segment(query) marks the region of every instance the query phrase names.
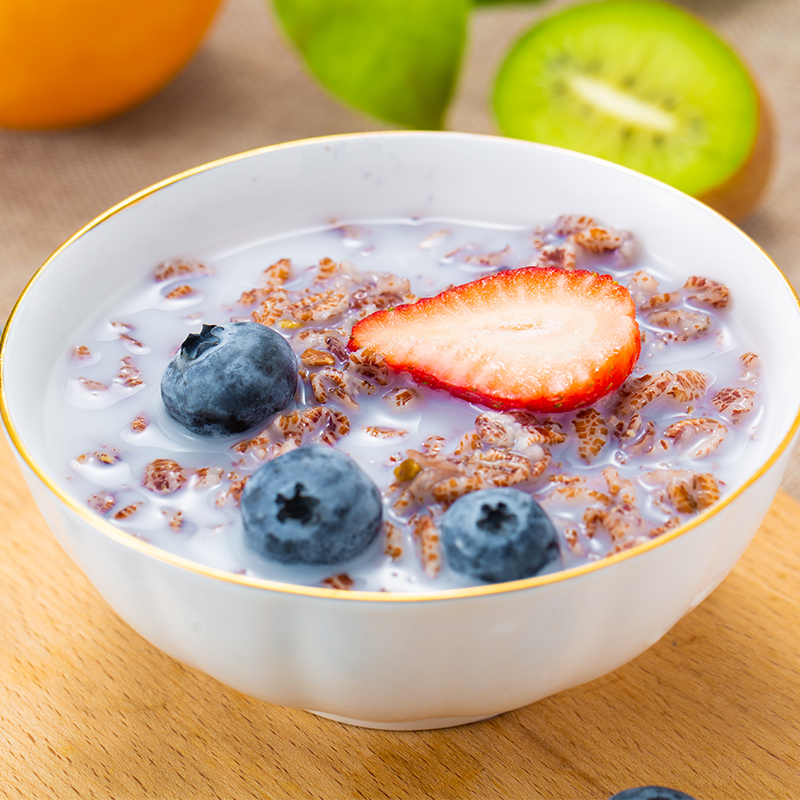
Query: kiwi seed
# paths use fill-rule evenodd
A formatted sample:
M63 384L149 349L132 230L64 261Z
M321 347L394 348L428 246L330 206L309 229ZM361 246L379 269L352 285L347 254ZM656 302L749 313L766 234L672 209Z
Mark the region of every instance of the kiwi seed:
M498 124L505 135L568 148L610 160L652 176L710 203L729 216L742 216L764 189L771 164L772 138L769 118L753 78L732 48L694 16L663 0L603 0L570 6L537 22L515 45L500 68L494 87L494 105Z

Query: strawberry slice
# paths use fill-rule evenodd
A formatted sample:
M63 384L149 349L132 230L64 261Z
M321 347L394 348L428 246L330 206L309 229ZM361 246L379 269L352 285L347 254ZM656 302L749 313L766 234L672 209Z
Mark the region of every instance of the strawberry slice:
M496 408L523 408L541 412L561 412L588 405L620 386L632 370L640 351L640 337L631 294L610 276L584 270L525 267L496 273L406 305L375 312L354 325L348 347L352 350L366 348L382 354L392 369L409 372L416 382L446 390L453 395Z

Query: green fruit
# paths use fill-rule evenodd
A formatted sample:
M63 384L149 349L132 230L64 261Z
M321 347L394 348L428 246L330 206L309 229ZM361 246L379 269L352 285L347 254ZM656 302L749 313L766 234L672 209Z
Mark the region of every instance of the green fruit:
M454 89L465 40L471 0L297 0L271 0L286 34L298 50L308 68L327 90L346 103L382 120L411 128L440 129L443 125L443 116Z
M494 89L494 107L499 126L505 135L568 148L613 161L661 180L710 203L729 216L741 216L754 203L766 183L772 152L771 128L754 81L736 53L704 24L678 7L659 0L604 0L572 6L539 22L518 41L499 70Z

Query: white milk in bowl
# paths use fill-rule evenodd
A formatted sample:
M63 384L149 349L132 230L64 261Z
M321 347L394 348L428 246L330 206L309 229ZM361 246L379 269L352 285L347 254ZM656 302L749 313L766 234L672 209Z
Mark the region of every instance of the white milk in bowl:
M587 218L572 216L525 229L486 227L445 220L354 221L269 241L206 263L176 258L152 267L152 275L122 303L100 311L65 349L62 372L51 379L47 431L61 483L77 499L127 533L202 565L288 583L370 591L434 591L474 585L477 581L451 570L441 546L438 521L458 496L485 488L512 486L528 493L545 509L558 534L558 557L542 570L555 571L602 558L662 534L709 506L745 475L744 449L757 433L765 409L758 388L758 355L734 317L735 301L724 286L699 276L678 278L648 255L645 242ZM623 386L584 408L558 413L489 408L419 384L407 373L389 370L380 353L348 349L352 325L377 310L396 307L485 276L530 265L607 273L631 292L642 337L639 360ZM320 566L282 565L253 552L245 542L239 504L245 481L263 464L308 443L335 447L352 457L379 487L383 509L382 532L363 554L347 562ZM271 327L288 341L298 360L298 388L294 401L259 428L228 438L206 439L187 432L166 413L158 387L167 364L190 332L247 319Z

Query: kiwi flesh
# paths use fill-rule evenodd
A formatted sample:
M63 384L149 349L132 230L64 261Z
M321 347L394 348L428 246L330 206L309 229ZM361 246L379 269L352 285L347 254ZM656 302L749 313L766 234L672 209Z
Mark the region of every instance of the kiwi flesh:
M512 47L495 80L493 108L503 135L564 147L606 159L650 175L702 200L732 218L741 218L751 209L766 185L771 165L773 136L770 117L753 78L735 51L696 17L663 0L602 0L571 6L538 22Z

